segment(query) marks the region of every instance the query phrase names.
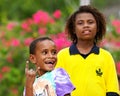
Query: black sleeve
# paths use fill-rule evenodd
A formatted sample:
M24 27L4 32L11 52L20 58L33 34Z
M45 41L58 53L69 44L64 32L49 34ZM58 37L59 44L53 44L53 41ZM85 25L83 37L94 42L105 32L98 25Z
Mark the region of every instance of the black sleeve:
M112 92L108 92L107 91L106 96L120 96L118 93Z

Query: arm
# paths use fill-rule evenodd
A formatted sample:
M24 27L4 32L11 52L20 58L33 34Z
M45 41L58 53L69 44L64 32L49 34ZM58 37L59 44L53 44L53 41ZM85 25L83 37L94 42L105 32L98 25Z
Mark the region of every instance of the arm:
M106 88L107 89L106 92L106 96L119 96L119 88L117 74L114 60L113 59L111 54L110 54L107 56L106 57L107 60L105 66L106 64L105 70L106 68L105 74Z
M25 72L26 76L26 80L25 91L25 96L33 96L33 85L36 75L37 70L35 71L32 69L29 70L29 66L28 65L29 61L27 61L26 64Z
M33 85L28 85L30 84L26 82L26 87L25 92L25 96L33 96ZM27 80L26 79L26 81L27 81Z

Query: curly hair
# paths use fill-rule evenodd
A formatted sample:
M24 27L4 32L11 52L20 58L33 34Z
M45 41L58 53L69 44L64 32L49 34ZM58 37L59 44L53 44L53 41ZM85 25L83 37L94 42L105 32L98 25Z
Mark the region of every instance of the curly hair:
M75 29L75 24L76 16L81 13L91 13L94 17L96 21L97 25L97 31L94 42L96 43L101 40L102 40L102 39L106 32L106 21L104 15L100 12L99 11L99 10L89 5L84 5L86 6L81 6L78 8L79 9L75 11L68 19L66 23L65 31L69 34L68 35L72 41L73 43L77 43L77 38L75 33L74 35Z

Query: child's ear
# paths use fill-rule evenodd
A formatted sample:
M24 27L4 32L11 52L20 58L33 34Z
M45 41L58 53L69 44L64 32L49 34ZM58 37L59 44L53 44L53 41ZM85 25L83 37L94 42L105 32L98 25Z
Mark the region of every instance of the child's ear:
M33 63L35 64L36 63L36 59L35 55L31 54L30 55L29 60Z

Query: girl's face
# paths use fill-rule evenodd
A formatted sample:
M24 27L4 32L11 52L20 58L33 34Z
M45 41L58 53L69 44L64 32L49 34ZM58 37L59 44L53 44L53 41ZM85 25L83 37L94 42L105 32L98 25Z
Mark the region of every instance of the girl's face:
M75 33L77 37L78 41L80 40L84 41L82 40L94 40L97 30L97 26L96 21L94 17L91 13L80 13L76 15L75 24Z
M40 70L37 70L41 72L40 73L39 75L41 75L48 71L49 71L53 70L56 64L57 60L57 52L56 47L54 42L49 40L46 40L38 42L36 46L35 52L34 56L32 53L30 57L30 58L34 58L32 59L33 61L33 63L35 63L37 68L40 67Z

